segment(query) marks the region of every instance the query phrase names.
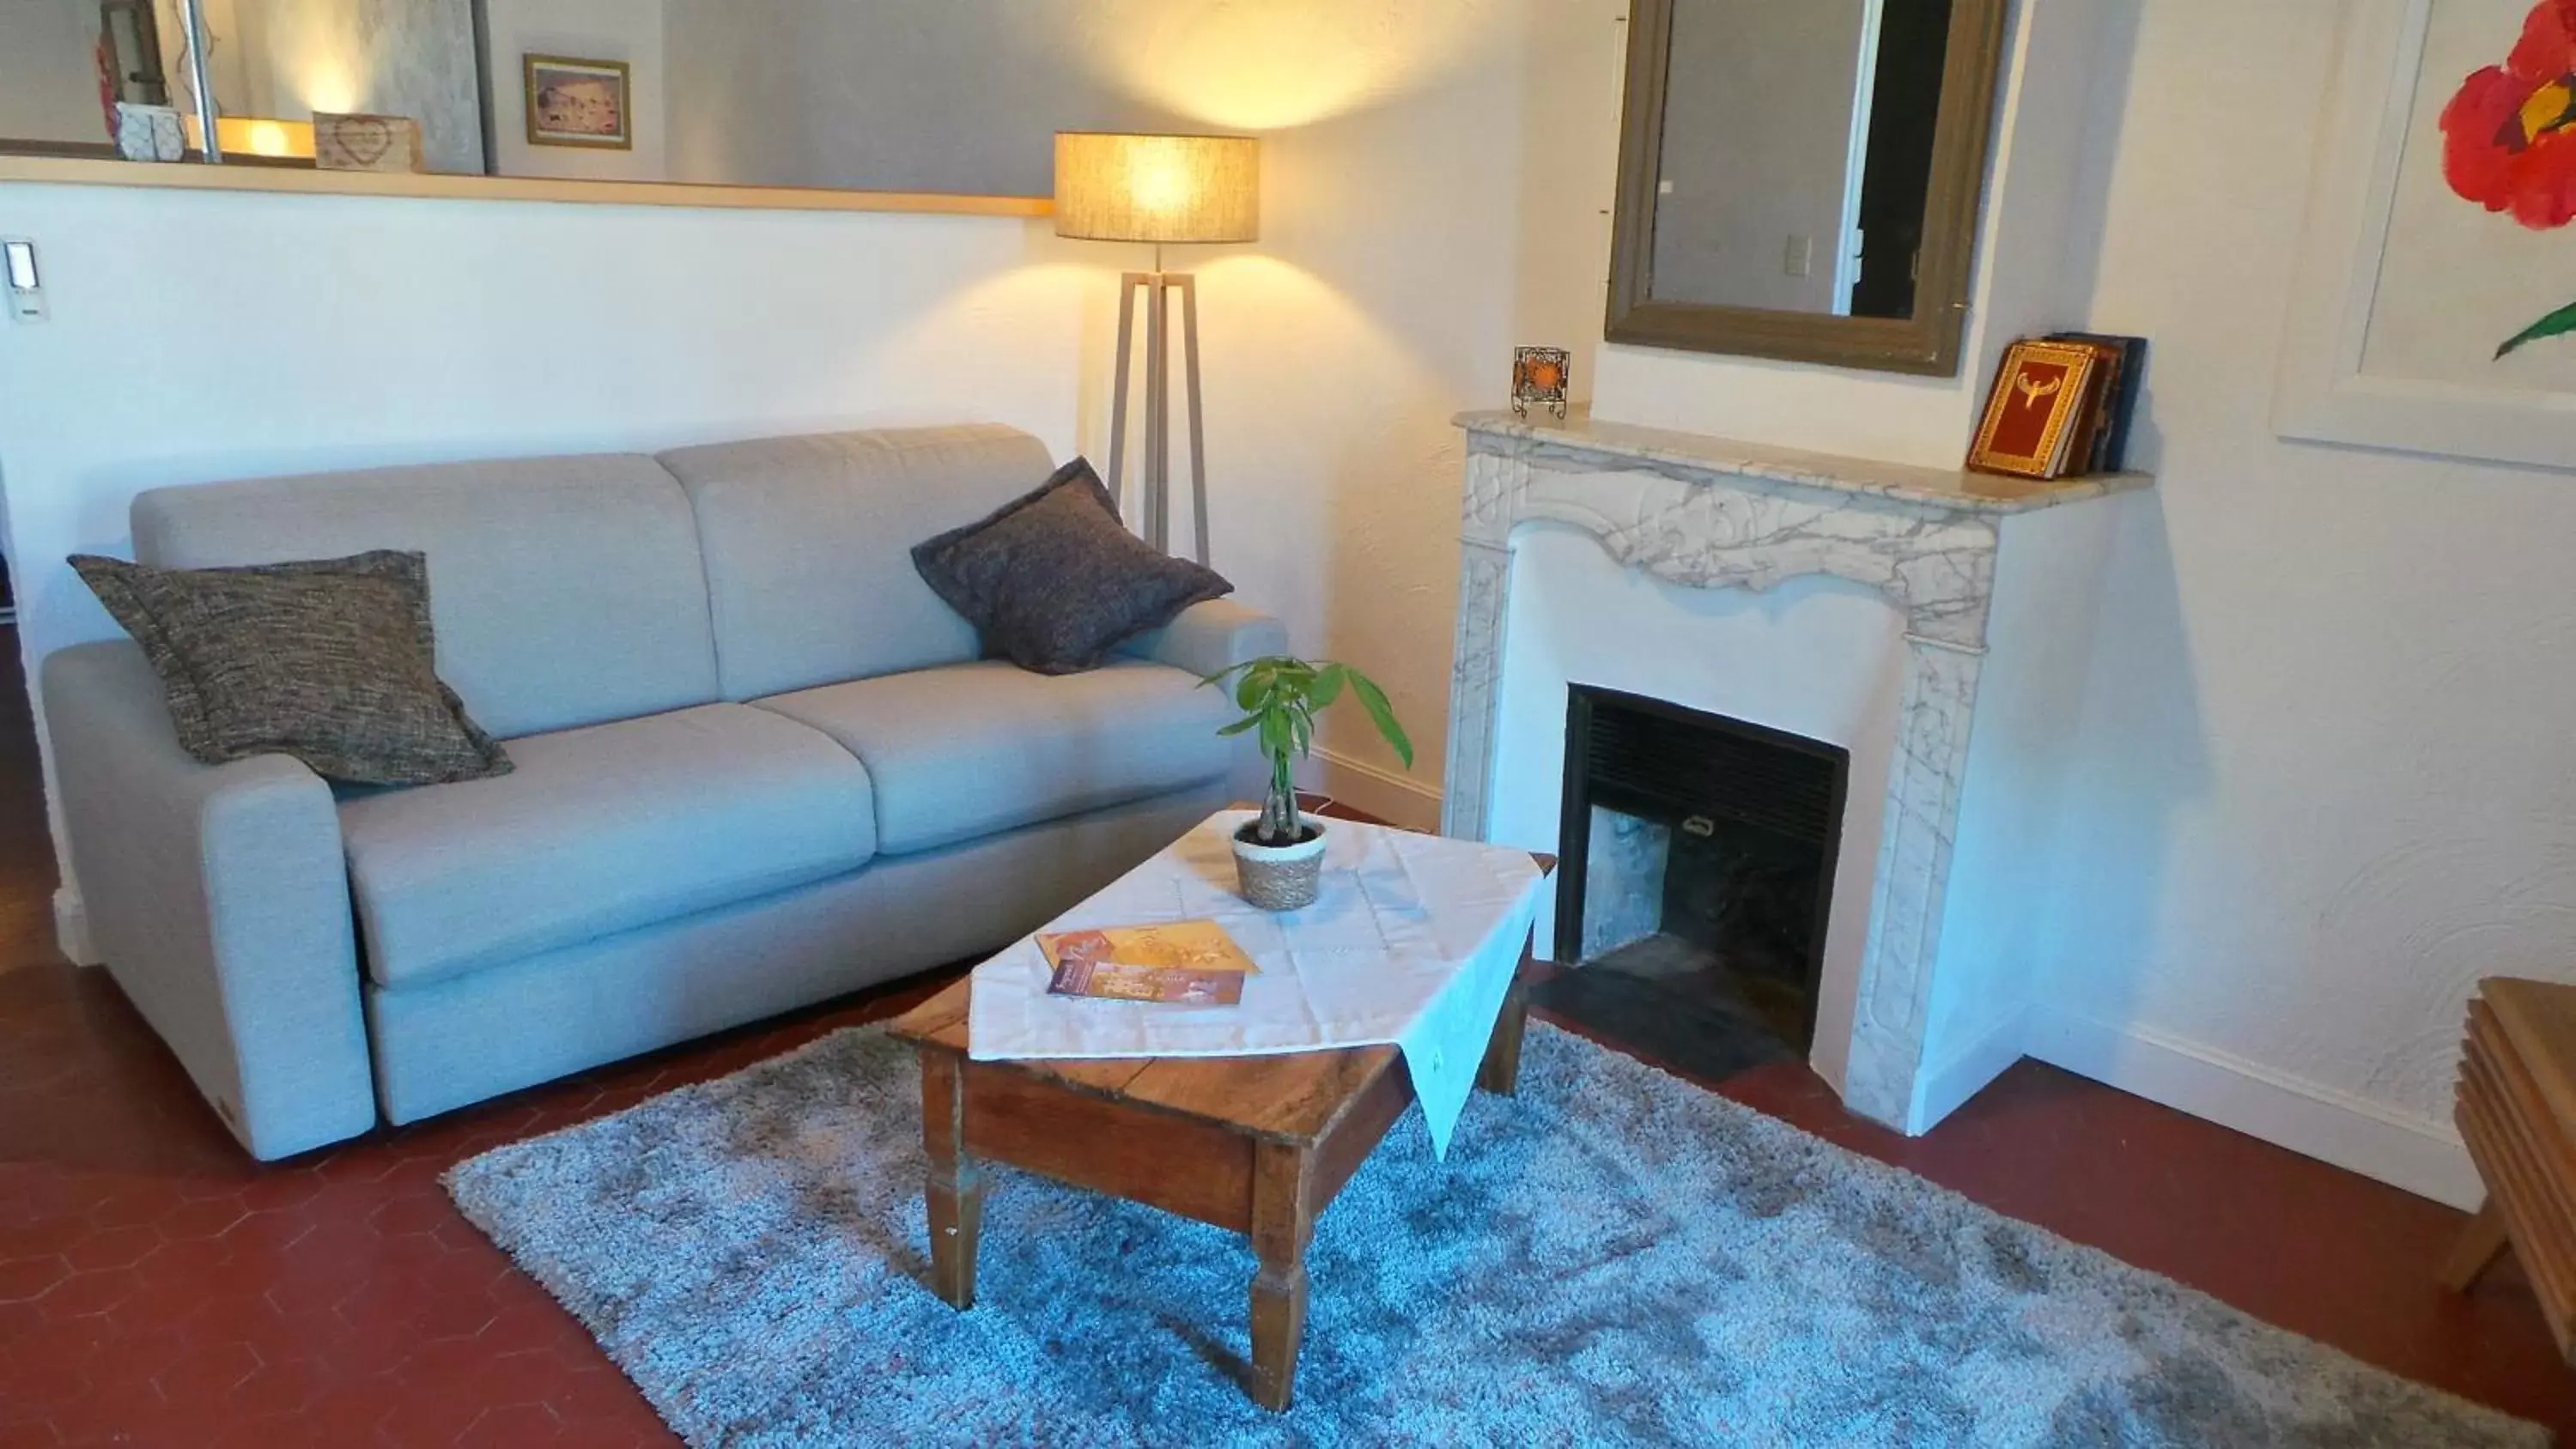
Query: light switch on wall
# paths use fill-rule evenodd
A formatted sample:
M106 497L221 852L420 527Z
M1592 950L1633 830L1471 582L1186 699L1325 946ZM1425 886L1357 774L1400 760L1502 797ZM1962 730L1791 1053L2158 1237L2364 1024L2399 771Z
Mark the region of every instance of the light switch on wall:
M1805 277L1811 275L1813 255L1813 237L1804 235L1793 234L1788 237L1784 257L1784 270L1787 275L1795 277Z
M9 312L13 319L22 322L41 322L47 320L47 311L33 242L25 239L0 237L0 290L5 292Z

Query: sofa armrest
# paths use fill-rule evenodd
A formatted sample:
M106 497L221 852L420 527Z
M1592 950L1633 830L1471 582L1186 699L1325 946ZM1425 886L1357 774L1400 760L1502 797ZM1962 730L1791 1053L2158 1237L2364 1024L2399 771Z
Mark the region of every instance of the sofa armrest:
M1229 599L1202 602L1186 609L1164 628L1139 635L1120 647L1119 653L1177 667L1202 677L1258 657L1286 653L1289 644L1283 623Z
M255 1157L274 1159L365 1132L376 1120L345 863L334 799L327 785L299 761L273 754L210 767L188 756L177 741L158 678L136 645L121 641L58 650L43 662L43 692L74 876L92 940L125 993L181 1060L201 1090Z

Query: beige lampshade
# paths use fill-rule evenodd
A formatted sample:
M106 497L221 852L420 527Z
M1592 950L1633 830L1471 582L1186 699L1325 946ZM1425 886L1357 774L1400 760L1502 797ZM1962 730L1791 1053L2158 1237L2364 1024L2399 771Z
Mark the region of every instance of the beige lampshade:
M1259 228L1258 140L1248 137L1061 132L1056 136L1055 201L1057 235L1096 240L1183 243L1243 242L1257 240Z

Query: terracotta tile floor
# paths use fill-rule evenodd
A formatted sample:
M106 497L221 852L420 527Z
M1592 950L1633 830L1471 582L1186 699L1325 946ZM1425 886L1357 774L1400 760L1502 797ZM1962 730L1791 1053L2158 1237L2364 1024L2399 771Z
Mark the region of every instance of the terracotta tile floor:
M0 645L0 949L0 1446L108 1443L162 1445L504 1445L669 1443L657 1419L577 1325L457 1215L435 1181L445 1166L492 1145L619 1108L674 1085L722 1074L841 1025L890 1015L940 983L928 980L617 1067L273 1167L249 1163L103 973L74 971L51 952L45 905L52 883L11 639ZM2428 1281L2457 1213L2059 1072L2024 1063L1929 1137L1909 1141L1851 1119L1802 1065L1765 1066L1711 1086L1861 1152L1903 1165L2011 1215L2041 1223L2401 1372L2562 1428L2576 1427L2576 1383L2556 1358L2532 1301L2509 1266L2468 1299L2444 1298Z

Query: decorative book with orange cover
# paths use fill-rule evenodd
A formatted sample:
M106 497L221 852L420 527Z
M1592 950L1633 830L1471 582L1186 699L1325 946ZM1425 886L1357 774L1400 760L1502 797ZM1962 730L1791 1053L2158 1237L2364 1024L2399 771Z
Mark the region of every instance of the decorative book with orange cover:
M2067 471L2074 445L2094 413L2093 391L2101 359L2092 348L2057 342L2026 340L2013 343L2004 356L1980 431L1967 463L1970 469L2037 479L2059 478Z

